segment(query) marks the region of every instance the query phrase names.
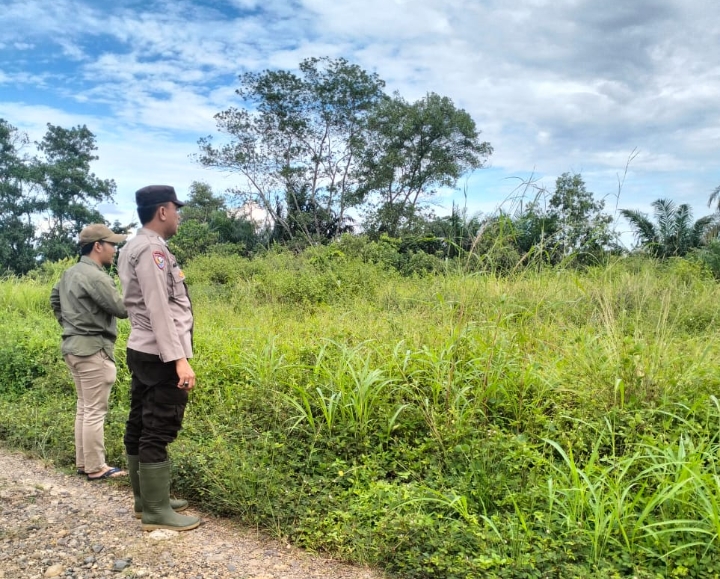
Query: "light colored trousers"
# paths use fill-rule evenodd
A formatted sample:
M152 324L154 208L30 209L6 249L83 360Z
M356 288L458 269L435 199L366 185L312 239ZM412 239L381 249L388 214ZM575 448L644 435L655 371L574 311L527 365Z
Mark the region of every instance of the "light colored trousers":
M77 356L67 353L64 358L74 379L77 395L75 426L76 466L88 473L96 472L105 468L104 421L107 414L110 392L116 378L116 368L114 363L102 349L91 356Z

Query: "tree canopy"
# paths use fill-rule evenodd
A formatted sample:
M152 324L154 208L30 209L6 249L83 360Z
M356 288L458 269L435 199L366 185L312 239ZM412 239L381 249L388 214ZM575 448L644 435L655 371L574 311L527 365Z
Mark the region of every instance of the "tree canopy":
M577 252L592 253L608 246L612 242L612 236L609 227L613 217L603 212L604 204L603 200L596 200L593 194L587 190L585 182L580 174L563 173L556 181L555 191L549 200L549 217L555 221L555 239L557 251L564 257Z
M415 103L408 103L397 95L390 97L383 92L385 84L378 76L342 59L310 58L299 63L299 74L282 70L242 74L237 92L243 107L232 107L215 115L219 131L228 137L224 144L214 145L212 137L201 139L198 159L203 165L236 172L242 178L234 191L244 203L256 203L271 215L280 236L288 240L301 237L310 243L330 239L350 229L352 222L351 210L366 217L366 229L396 234L405 221L411 220L421 201L441 186L452 187L465 172L480 167L493 150L489 144L480 141L474 121L465 111L456 108L449 98L431 94Z
M85 125L67 129L49 124L45 136L36 146L36 155L29 154L30 142L28 136L3 119L0 119L0 270L16 274L26 273L43 261L60 259L77 254L77 234L86 224L105 221L96 208L99 203L112 201L115 190L115 181L97 178L90 170L90 163L97 159L95 137Z
M29 157L24 150L29 144L29 138L4 120L0 118L0 270L20 274L25 273L35 266L35 251L33 244L35 229L31 218L39 210L40 202L34 195L35 182Z
M39 209L45 213L47 226L40 236L38 247L39 256L45 260L56 261L76 254L77 236L83 227L91 223L105 222L103 216L96 209L99 203L112 202L116 189L115 181L99 179L90 169L91 162L97 160L95 137L85 125L68 129L48 124L48 131L37 147L43 156L36 161L38 185L43 197Z
M439 187L453 187L463 174L481 167L492 152L491 144L479 141L479 133L473 120L468 113L455 107L451 99L430 93L415 103L408 103L398 95L382 100L369 117L367 139L361 144L360 189L368 203L366 229L397 235L405 222L411 222L421 203L431 197Z
M230 136L228 143L215 147L210 136L200 140L199 162L204 165L232 171L243 177L233 191L243 203L255 203L268 213L286 238L303 237L309 242L334 234L336 229L333 224L346 222L348 210L359 203L355 146L366 126L366 117L382 96L383 81L344 59L310 58L300 63L300 73L267 70L261 73L247 73L240 76L241 87L236 91L244 106L240 108L231 107L215 115L219 131Z

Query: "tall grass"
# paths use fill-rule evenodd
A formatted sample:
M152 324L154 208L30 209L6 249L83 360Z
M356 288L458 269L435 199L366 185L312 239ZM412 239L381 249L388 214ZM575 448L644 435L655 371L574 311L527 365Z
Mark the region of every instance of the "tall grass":
M50 289L46 282L22 278L13 277L0 280L0 311L5 316L15 313L25 316L45 315L51 313L49 300L50 296Z
M628 260L589 270L515 271L509 276L454 273L406 278L338 252L319 249L305 256L271 255L253 262L214 256L186 267L196 312L196 388L175 453L181 488L208 508L235 515L306 545L381 564L412 577L626 576L648 577L692 567L697 578L717 571L710 560L720 554L720 473L717 469L718 444L717 357L716 307L720 292L714 281L683 264L664 265ZM71 433L52 428L51 414L66 411L73 391L59 395L68 376L59 371L59 331L46 303L51 279L0 281L1 373L20 387L0 391L0 437L11 441L10 430L21 431L37 450L70 461ZM128 374L122 371L109 432L121 432ZM123 325L117 349L121 354L128 329Z

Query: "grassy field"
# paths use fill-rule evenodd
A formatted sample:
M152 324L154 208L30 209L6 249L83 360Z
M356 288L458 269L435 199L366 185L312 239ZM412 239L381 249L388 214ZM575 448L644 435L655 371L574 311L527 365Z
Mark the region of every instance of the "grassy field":
M503 278L450 271L443 275L407 277L330 247L295 255L277 252L252 261L231 257L201 257L186 268L196 314L194 367L200 384L192 395L183 433L171 447L178 489L210 511L238 518L305 547L380 566L400 577L492 578L559 577L720 577L720 500L717 306L720 288L698 265L680 259L662 264L627 258L598 269L527 271ZM59 353L59 329L48 307L49 287L66 264L59 264L29 279L0 281L0 439L68 466L72 465L74 390ZM109 461L123 462L122 435L127 406L129 378L122 355L129 325L120 322L119 373L106 428Z

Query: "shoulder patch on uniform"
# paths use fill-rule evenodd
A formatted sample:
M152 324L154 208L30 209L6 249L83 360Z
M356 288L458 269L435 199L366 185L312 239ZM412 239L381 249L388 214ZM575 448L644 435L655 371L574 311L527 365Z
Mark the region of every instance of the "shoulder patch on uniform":
M159 269L164 270L166 266L166 258L164 253L160 251L154 251L152 255L154 261L156 265Z

